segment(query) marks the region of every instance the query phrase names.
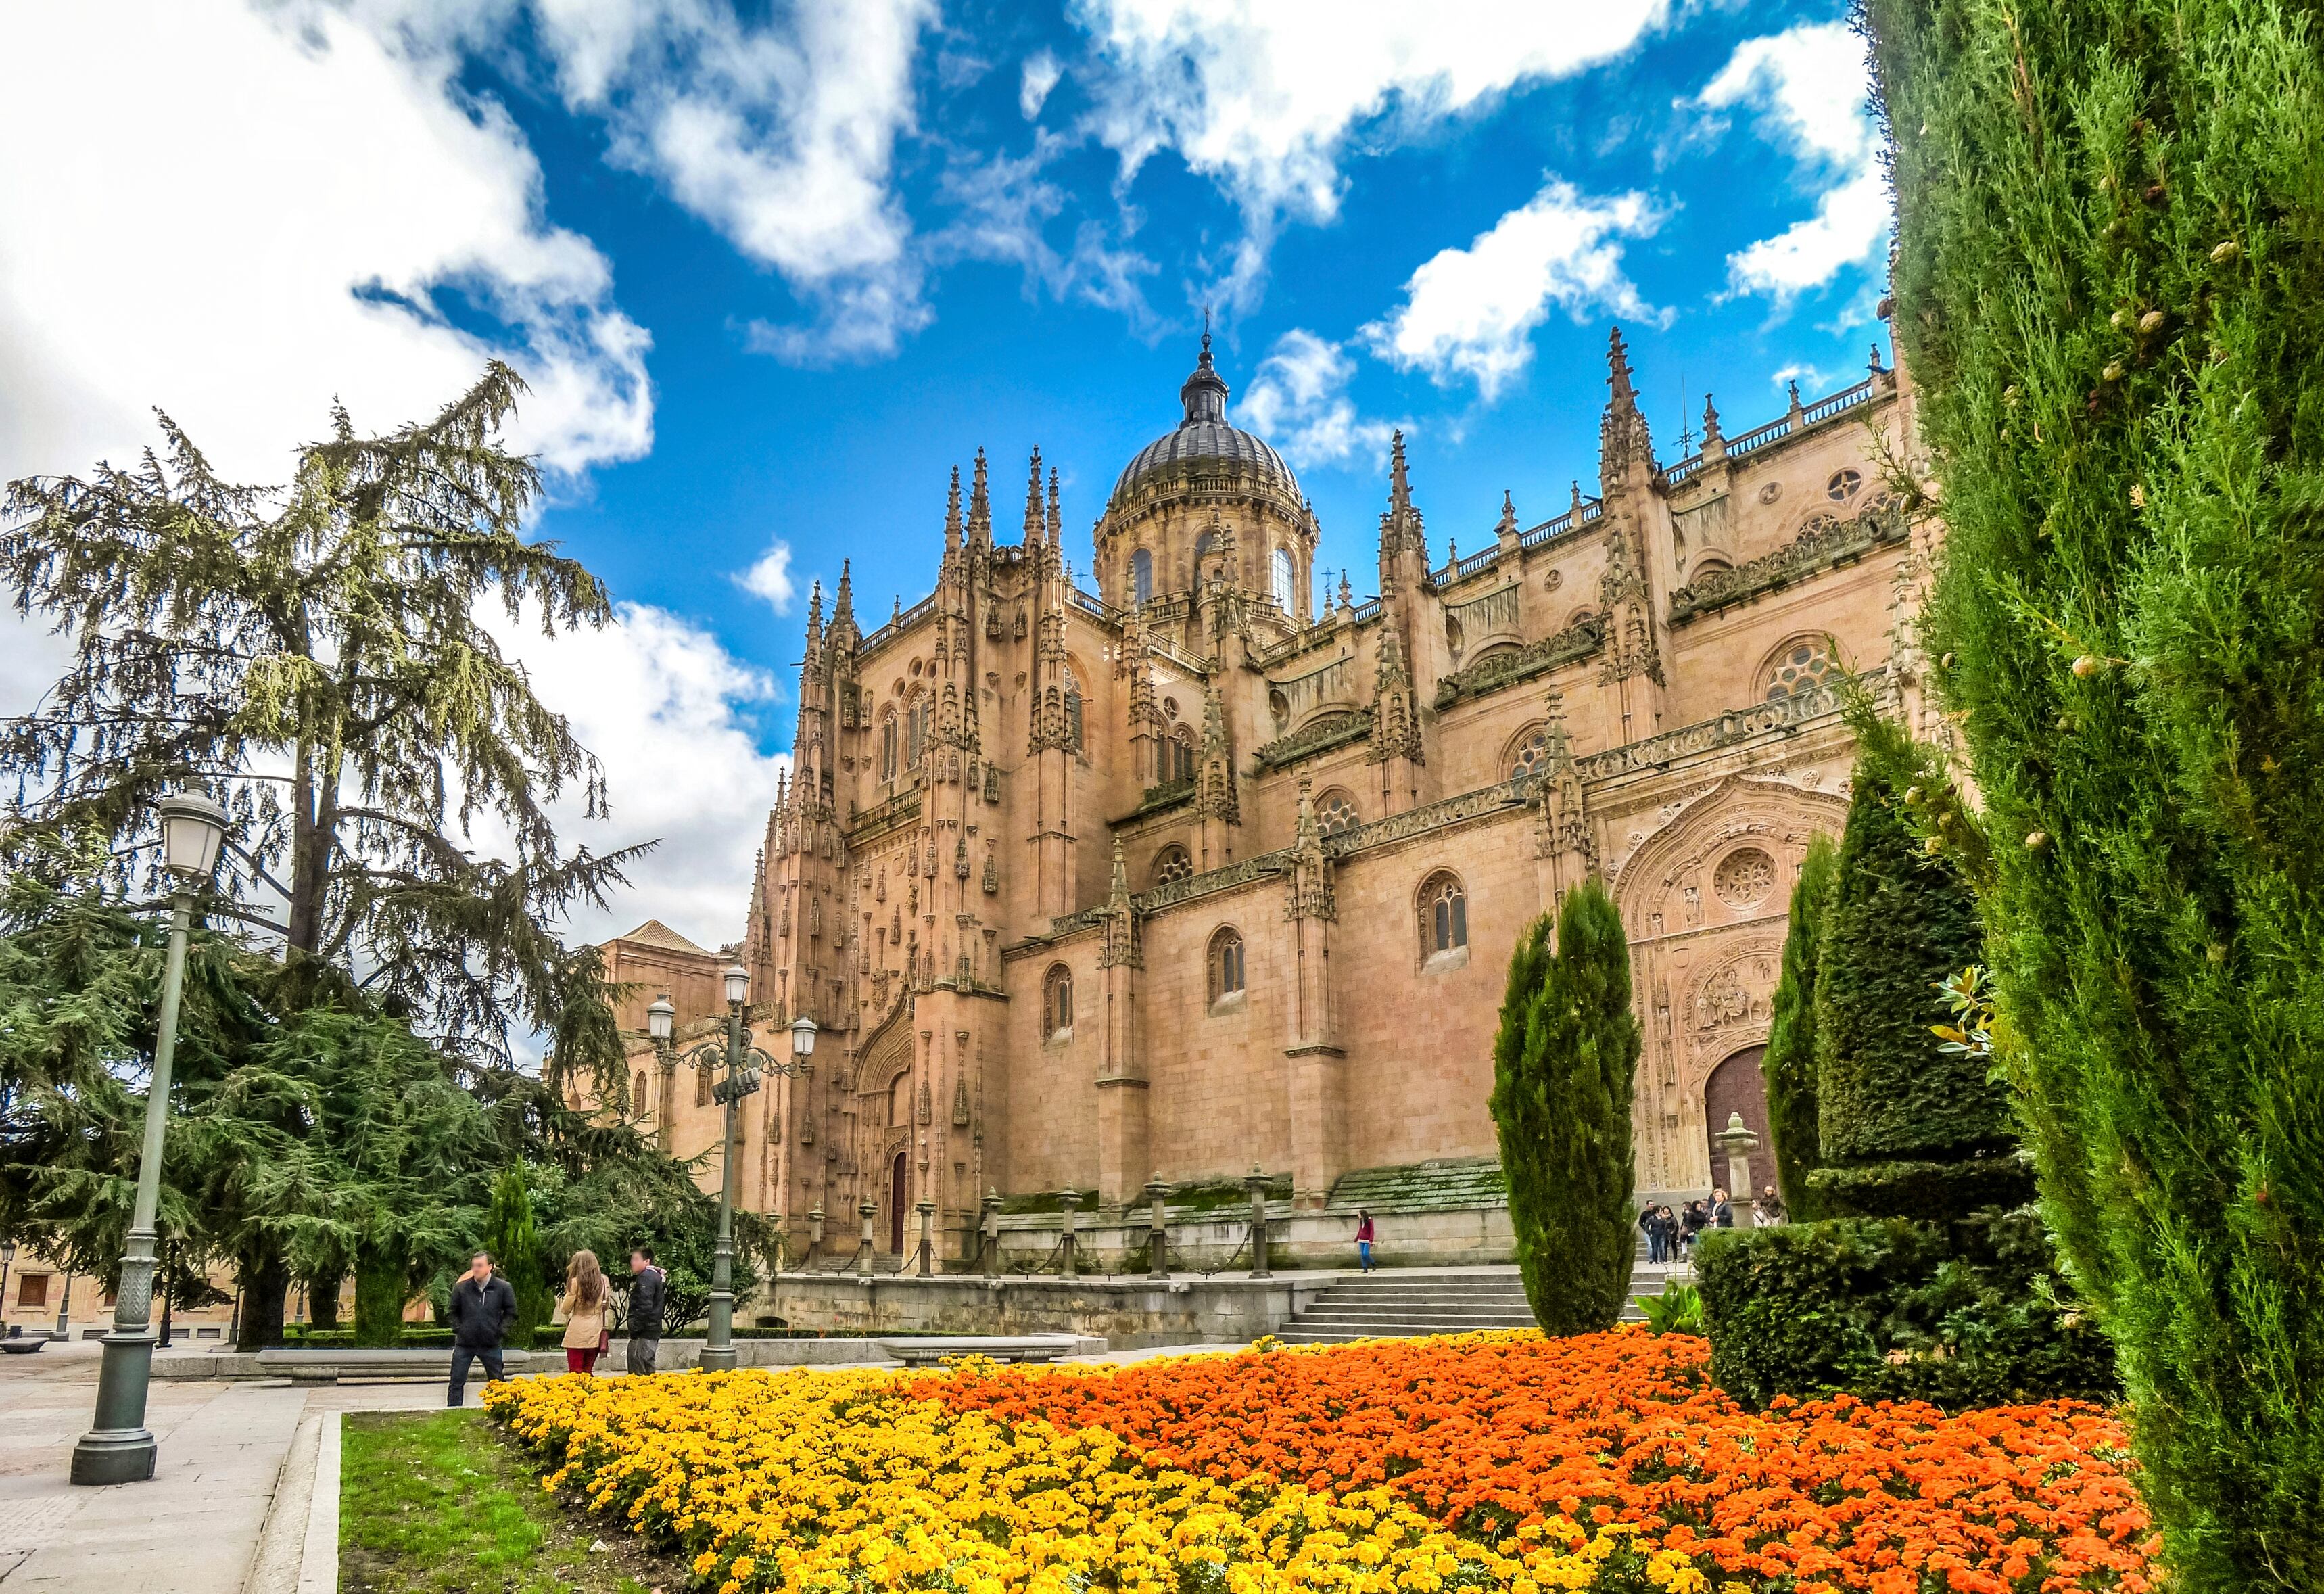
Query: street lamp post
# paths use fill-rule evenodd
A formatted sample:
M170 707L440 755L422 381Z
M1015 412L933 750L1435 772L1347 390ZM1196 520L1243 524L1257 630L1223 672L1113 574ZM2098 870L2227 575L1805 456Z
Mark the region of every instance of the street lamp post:
M226 814L218 805L195 794L179 794L160 804L164 866L174 880L171 922L132 1221L120 1268L114 1328L104 1339L94 1426L77 1442L69 1476L75 1485L105 1485L149 1480L156 1470L156 1442L144 1422L154 1341L150 1325L157 1249L156 1221L174 1048L194 893L213 870L226 828Z
M698 1362L703 1370L730 1370L738 1364L732 1341L733 1304L733 1218L735 1195L735 1150L739 1101L761 1089L765 1073L791 1076L809 1073L817 1026L803 1014L789 1026L793 1056L779 1061L752 1045L743 1020L749 992L749 972L737 964L723 972L724 992L729 1010L724 1041L711 1041L695 1048L681 1060L697 1068L724 1067L724 1077L713 1085L713 1097L723 1108L722 1167L718 1223L708 1307L707 1337ZM665 996L648 1009L649 1031L663 1060L665 1076L674 1071L673 1037L675 1009Z

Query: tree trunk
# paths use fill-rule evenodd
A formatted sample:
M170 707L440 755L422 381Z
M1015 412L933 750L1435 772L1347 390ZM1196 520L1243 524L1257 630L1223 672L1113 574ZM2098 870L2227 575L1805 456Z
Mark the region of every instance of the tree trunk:
M253 1351L283 1343L285 1305L290 1279L289 1267L278 1253L244 1257L238 1270L244 1295L236 1350Z
M355 1271L355 1337L357 1346L392 1348L399 1342L408 1285L408 1269L399 1248L365 1247L359 1250Z
M307 1282L309 1295L309 1316L310 1328L319 1331L332 1331L339 1327L338 1306L345 1274L336 1269L310 1277Z

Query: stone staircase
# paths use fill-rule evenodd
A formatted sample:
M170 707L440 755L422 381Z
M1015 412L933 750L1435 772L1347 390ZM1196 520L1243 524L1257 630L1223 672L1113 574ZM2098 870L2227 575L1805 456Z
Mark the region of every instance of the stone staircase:
M1516 1267L1450 1269L1394 1268L1346 1277L1326 1288L1275 1338L1286 1344L1336 1344L1373 1338L1403 1338L1535 1326L1535 1321ZM1665 1269L1634 1274L1630 1295L1660 1293ZM1643 1321L1644 1315L1634 1300L1626 1302L1622 1321Z

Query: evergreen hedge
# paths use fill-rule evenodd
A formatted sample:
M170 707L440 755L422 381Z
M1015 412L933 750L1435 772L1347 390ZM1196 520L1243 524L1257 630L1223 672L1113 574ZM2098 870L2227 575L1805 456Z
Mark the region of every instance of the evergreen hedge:
M1982 956L1980 923L1970 888L1942 857L1930 854L1900 813L1898 797L1876 772L1859 764L1821 928L1812 1000L1821 1166L1806 1180L1819 1209L1833 1216L1955 1218L1983 1206L2018 1204L2032 1195L2030 1170L2015 1156L2007 1098L1982 1059L1942 1052L1932 1027L1950 1015L1936 983Z
M1822 1216L1819 1194L1809 1187L1807 1175L1821 1165L1813 998L1822 913L1837 862L1837 848L1829 834L1814 835L1803 855L1790 902L1789 922L1778 982L1772 998L1769 1036L1762 1061L1772 1143L1781 1193L1793 1220L1805 1222Z
M1982 887L2001 1027L2049 1212L2075 1279L2115 1341L2134 1411L2141 1476L2181 1594L2324 1589L2324 48L2315 8L2231 0L1866 0L1900 207L1895 287L1902 360L1923 390L1918 424L1941 491L1948 544L1923 631L1975 776L1993 869Z
M501 1276L510 1284L515 1299L516 1319L507 1339L511 1344L530 1344L532 1331L549 1322L554 1313L554 1297L544 1276L535 1215L524 1169L521 1164L512 1166L494 1182L483 1249L488 1250Z
M1531 925L1514 951L1495 1046L1495 1083L1490 1101L1508 1184L1517 1258L1536 1321L1551 1335L1612 1329L1625 1304L1635 1257L1631 1101L1642 1033L1634 1014L1627 935L1618 911L1600 886L1590 881L1566 893L1556 914L1554 950L1548 915Z
M2097 1324L2061 1302L2050 1240L2037 1212L1987 1212L1943 1224L1901 1219L1856 1219L1705 1234L1697 1259L1714 1380L1738 1401L1758 1409L1781 1394L1803 1398L1844 1391L1867 1399L1921 1399L1950 1409L2070 1396L2106 1400L2119 1392L2111 1349Z

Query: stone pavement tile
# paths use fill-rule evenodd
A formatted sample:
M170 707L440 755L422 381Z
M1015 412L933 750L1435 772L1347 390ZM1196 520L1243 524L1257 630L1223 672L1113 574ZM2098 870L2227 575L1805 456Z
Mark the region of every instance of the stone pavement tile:
M5 1594L118 1594L123 1588L167 1590L169 1594L240 1594L282 1463L309 1392L286 1387L243 1385L208 1390L208 1398L164 1433L157 1426L161 1460L152 1481L81 1491L88 1499L5 1579Z

